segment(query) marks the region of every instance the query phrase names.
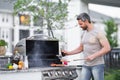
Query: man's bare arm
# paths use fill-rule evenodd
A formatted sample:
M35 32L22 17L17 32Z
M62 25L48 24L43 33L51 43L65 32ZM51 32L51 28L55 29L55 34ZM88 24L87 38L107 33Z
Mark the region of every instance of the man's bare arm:
M92 55L89 56L85 59L89 60L92 60L100 56L102 56L106 54L111 50L110 45L107 39L103 34L100 34L98 35L100 43L102 47L100 51L97 52Z
M63 52L67 55L71 55L79 53L83 51L83 45L81 43L80 46L77 48L71 51L67 51L63 50Z

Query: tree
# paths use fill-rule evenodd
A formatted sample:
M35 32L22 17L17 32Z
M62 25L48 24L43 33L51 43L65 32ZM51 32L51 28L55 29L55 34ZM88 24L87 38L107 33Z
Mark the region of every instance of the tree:
M117 47L118 46L117 35L118 28L114 20L113 19L109 19L111 20L104 21L105 26L106 24L105 32L106 30L106 35L108 39L111 46L112 47Z
M65 21L67 21L67 16L68 12L67 10L68 2L71 0L57 0L57 2L50 0L17 0L17 2L15 2L14 9L15 14L19 14L17 13L27 11L31 13L32 13L32 14L34 17L34 21L38 20L38 17L41 17L42 18L44 22L43 21L43 26L41 26L45 28L48 29L48 35L54 37L53 31L51 30L56 29L62 29L64 26Z

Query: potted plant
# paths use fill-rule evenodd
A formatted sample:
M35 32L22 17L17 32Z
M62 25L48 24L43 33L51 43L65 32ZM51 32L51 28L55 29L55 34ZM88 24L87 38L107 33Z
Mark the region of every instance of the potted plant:
M6 41L2 39L0 39L0 56L1 56L5 55L6 51L6 47L4 47L8 45Z

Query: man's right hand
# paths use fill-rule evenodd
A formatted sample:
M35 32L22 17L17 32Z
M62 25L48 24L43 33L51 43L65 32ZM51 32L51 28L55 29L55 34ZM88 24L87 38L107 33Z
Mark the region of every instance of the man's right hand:
M63 56L68 55L68 52L65 50L61 50L62 57Z

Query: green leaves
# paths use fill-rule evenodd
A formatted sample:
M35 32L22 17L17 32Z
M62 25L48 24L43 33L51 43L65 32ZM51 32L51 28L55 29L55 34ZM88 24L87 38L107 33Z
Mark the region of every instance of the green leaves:
M117 35L118 28L116 24L113 19L109 19L111 20L104 21L104 23L106 26L105 30L107 35L106 35L108 39L111 46L112 47L117 47L118 46Z
M21 10L21 12L26 10L28 5L33 1L31 0L17 0L16 4L15 2L14 5L14 13L16 14L20 12Z
M6 41L5 43L5 40L0 40L0 46L7 46L8 45Z
M110 70L105 72L105 80L120 80L120 70L118 69L110 69Z

